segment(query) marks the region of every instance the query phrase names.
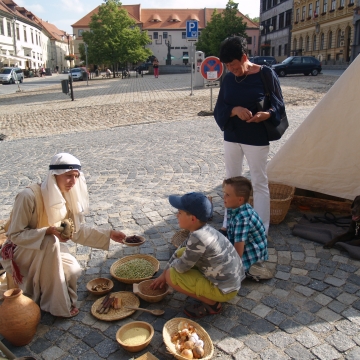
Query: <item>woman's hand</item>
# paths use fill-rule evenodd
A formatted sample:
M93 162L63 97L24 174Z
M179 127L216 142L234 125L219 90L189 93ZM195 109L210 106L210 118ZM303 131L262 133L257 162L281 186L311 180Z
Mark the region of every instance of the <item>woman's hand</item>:
M253 123L251 122L258 123L264 121L270 118L270 113L268 112L257 112L255 115L246 121L248 123Z
M66 242L70 239L66 238L63 238L61 234L57 229L56 227L52 227L52 226L47 228L45 235L52 235L56 236L59 240L61 242Z
M158 278L154 279L151 285L150 284L150 288L154 290L158 288L162 289L165 286L166 282L166 274L165 276L166 269Z
M112 230L110 233L110 238L116 242L120 243L124 243L123 242L126 237L127 236L123 233L119 231Z
M251 119L252 117L253 116L251 111L247 109L240 106L237 106L232 109L232 111L229 117L237 116L242 120L247 121Z

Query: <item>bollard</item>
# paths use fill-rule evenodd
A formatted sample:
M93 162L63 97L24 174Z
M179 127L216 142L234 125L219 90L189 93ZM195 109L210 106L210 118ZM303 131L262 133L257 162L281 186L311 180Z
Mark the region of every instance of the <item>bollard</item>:
M63 80L61 80L62 91L64 94L68 94L69 92L69 80L65 79Z

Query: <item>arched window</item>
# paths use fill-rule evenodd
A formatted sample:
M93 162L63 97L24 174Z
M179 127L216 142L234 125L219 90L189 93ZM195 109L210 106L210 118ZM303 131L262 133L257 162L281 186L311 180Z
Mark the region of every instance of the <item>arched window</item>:
M303 48L303 39L304 38L300 37L299 42L299 48L302 52Z
M313 38L313 46L312 50L315 51L316 49L316 35L314 35Z
M322 33L320 37L320 50L324 50L324 41L325 37L324 39L324 33Z
M339 46L340 48L341 38L341 30L340 28L337 32L337 44L336 42L338 48Z
M306 38L306 51L310 51L310 38L308 35Z
M293 50L297 50L297 40L295 37L293 44Z
M332 31L330 31L328 37L328 49L331 49L332 47Z

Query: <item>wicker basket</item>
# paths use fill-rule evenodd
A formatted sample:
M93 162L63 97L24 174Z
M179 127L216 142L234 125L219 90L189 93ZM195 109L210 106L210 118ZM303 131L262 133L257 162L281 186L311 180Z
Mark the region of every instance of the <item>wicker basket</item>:
M117 331L116 335L116 339L119 344L126 350L130 352L136 352L140 351L149 345L154 335L154 329L152 325L146 322L138 321L135 321L131 322L124 325ZM137 345L129 345L125 344L122 340L122 337L124 333L133 328L143 328L149 331L150 334L146 341L141 344Z
M269 183L270 199L270 224L278 224L282 222L286 216L288 211L295 192L295 187L290 186L282 184L273 183ZM251 196L249 200L249 204L253 207L253 197Z
M191 325L195 327L197 333L201 339L204 343L204 356L200 359L205 360L209 360L213 357L214 349L213 344L210 337L206 331L196 322L186 318L173 318L165 323L163 329L163 339L167 349L176 359L183 360L188 360L177 352L175 348L175 344L171 342L171 336L176 333L177 333L178 329L178 325L181 320L185 321Z
M176 246L174 247L179 247L189 236L190 232L189 230L181 229L180 230L176 232L173 236L171 240L172 245Z
M151 279L154 274L159 270L160 264L158 260L152 256L144 254L138 254L134 255L130 255L122 258L113 263L110 269L110 274L116 279L121 282L129 284L138 283L144 280ZM144 278L132 279L122 278L118 277L115 273L115 270L121 265L129 261L135 259L143 259L148 261L153 265L154 269L154 271L152 275L148 277Z
M139 357L134 360L160 360L152 354L153 353L148 352Z
M157 290L153 290L151 294L147 291L148 287L153 281L154 280L145 280L138 284L134 283L133 286L133 291L137 296L146 301L152 303L158 302L165 298L167 294L172 292L173 291L171 287L169 287L166 283L165 288Z

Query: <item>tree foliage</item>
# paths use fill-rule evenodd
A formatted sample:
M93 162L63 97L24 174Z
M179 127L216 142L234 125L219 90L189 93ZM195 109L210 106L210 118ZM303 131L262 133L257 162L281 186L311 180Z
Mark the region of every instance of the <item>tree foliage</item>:
M218 14L216 9L215 9L210 20L205 29L203 29L196 45L196 49L204 52L206 56L219 56L220 45L223 40L232 35L238 35L246 37L246 25L238 14L238 4L231 0L229 0L224 11Z
M150 40L146 32L142 32L138 26L136 26L136 21L130 18L126 10L122 8L120 0L104 0L104 3L100 5L98 13L93 15L89 24L90 31L86 31L82 34L84 42L88 45L88 62L98 64L111 64L144 61L151 53L150 49L145 49L145 45L149 43ZM84 60L85 52L85 47L79 48L81 59Z

